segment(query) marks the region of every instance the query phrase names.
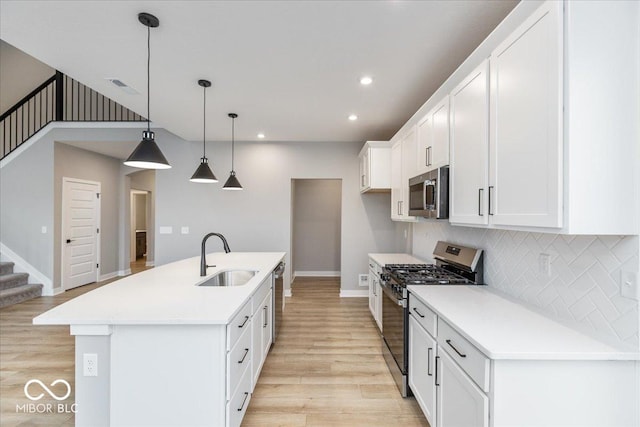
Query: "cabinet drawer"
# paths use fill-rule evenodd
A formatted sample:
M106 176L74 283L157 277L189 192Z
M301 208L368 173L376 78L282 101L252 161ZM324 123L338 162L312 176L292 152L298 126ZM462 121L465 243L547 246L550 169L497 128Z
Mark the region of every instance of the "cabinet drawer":
M272 287L272 277L270 274L261 284L252 297L252 301L253 307L252 313L255 313L262 308L261 304L267 294L268 294Z
M250 366L252 357L251 334L250 328L246 328L233 348L227 355L227 396L231 396L236 390L239 384L241 378L248 366Z
M234 347L234 346L244 331L250 329L251 308L251 304L249 302L244 305L232 320L227 326L227 351Z
M409 314L414 317L422 327L424 327L433 337L437 337L437 315L415 296L410 293L409 300Z
M489 378L490 360L466 339L445 322L441 319L438 319L438 333L437 340L440 348L444 349L451 357L473 380L483 391L489 392Z
M241 379L238 387L235 393L227 403L226 411L227 427L236 427L240 426L245 413L249 404L251 397L251 377L250 370L246 370Z

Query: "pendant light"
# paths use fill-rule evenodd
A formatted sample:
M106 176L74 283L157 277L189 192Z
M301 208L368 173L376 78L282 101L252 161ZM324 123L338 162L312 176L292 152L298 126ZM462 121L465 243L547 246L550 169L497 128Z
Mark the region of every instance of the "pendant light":
M147 130L143 131L143 136L142 140L124 163L125 165L139 168L150 169L167 169L171 167L167 160L162 153L155 141L155 134L150 129L150 28L155 28L159 26L159 19L153 15L146 13L139 13L138 18L139 22L146 26L148 34L147 41Z
M218 180L211 170L208 164L208 160L206 156L206 89L211 86L211 81L200 79L198 83L203 89L203 156L200 164L193 175L190 179L191 182L200 183L217 183Z
M228 190L241 190L243 189L241 185L236 177L236 174L234 168L234 141L235 137L234 133L235 123L235 119L239 116L234 113L229 113L228 115L232 120L232 166L229 178L224 184L223 189Z

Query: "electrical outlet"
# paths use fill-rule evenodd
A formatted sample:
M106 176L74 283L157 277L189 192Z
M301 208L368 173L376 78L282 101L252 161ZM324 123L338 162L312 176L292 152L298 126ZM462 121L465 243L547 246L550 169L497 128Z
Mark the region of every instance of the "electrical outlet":
M83 353L83 376L98 376L98 355L94 353Z
M181 229L181 234L185 235L188 234L189 234L189 227L187 226L182 226Z
M359 274L359 286L362 287L368 287L368 274Z
M621 271L621 296L637 300L640 300L640 290L638 284L638 272Z
M541 253L540 252L538 261L539 263L539 273L542 275L546 277L550 277L551 276L550 255L550 254L545 253Z

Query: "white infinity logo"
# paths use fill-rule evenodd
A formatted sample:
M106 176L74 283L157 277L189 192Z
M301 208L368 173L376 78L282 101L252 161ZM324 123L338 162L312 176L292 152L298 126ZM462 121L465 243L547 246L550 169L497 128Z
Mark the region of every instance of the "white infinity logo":
M51 383L51 387L61 383L67 386L67 391L65 395L61 397L58 396L52 391L41 381L37 379L32 379L25 384L24 391L26 397L33 401L40 400L44 395L44 393L40 393L39 395L34 397L29 394L28 388L32 383L36 383L40 385L50 396L56 400L60 401L64 400L70 396L71 392L71 388L70 384L66 381L62 379L58 379Z

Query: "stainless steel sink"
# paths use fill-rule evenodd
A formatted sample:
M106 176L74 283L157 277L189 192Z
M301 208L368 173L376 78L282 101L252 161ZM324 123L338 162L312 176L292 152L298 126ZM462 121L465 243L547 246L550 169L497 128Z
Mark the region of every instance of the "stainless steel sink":
M224 270L217 273L203 282L196 286L241 286L246 284L250 279L254 277L257 271L249 270Z

